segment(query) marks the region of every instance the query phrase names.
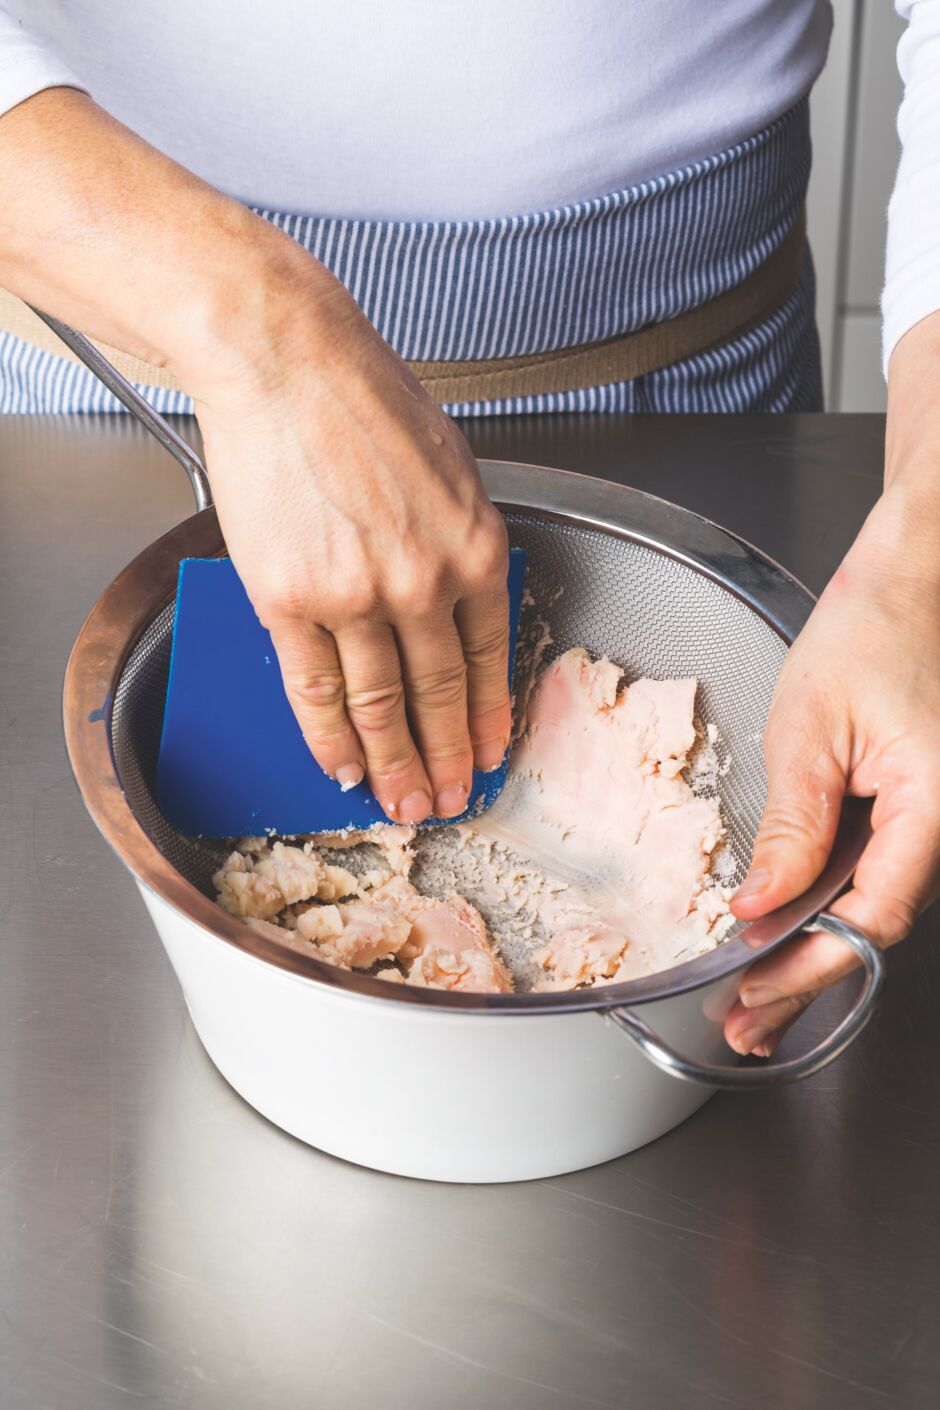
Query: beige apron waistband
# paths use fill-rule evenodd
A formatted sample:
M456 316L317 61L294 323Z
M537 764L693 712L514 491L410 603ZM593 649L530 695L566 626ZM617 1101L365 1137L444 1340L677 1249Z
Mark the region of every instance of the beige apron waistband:
M777 249L743 281L709 301L663 322L605 340L550 352L481 360L413 362L407 364L435 401L443 405L559 393L630 380L681 361L743 334L777 311L797 285L805 247L805 211L799 217ZM0 289L0 330L16 335L47 352L77 362L76 358L25 304L8 292ZM180 382L165 370L98 342L100 350L132 383L181 391Z

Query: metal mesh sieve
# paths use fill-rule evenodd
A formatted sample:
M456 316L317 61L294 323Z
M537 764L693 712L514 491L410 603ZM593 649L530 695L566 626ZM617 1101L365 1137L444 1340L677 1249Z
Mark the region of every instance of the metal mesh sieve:
M339 969L244 925L212 903L209 880L225 844L184 838L167 825L154 801L154 781L171 651L173 590L181 558L224 552L204 464L183 438L81 334L34 310L182 465L192 485L198 513L142 552L102 594L76 639L65 676L62 708L69 756L86 804L103 833L143 886L186 917L259 960L341 990L356 990L387 1003L493 1012L606 1011L651 1060L674 1075L712 1085L745 1087L797 1080L818 1070L844 1050L869 1019L885 981L882 954L867 936L823 909L849 880L870 834L870 806L844 805L832 852L823 873L805 892L708 953L623 984L551 993L478 994L399 985ZM717 726L732 756L717 785L737 869L747 862L767 784L759 745L782 657L807 618L811 599L801 586L755 549L704 519L638 491L543 467L481 461L483 483L494 502L506 508L511 539L530 552L530 590L548 625L556 653L577 644L618 661L628 677L694 675L700 680L699 715ZM800 1057L746 1071L691 1059L664 1042L633 1007L724 979L812 923L848 943L865 965L866 978L850 1012L827 1039Z
M627 679L695 675L699 681L698 714L718 727L722 753L730 756L730 768L718 781L722 812L728 829L730 850L738 867L746 863L763 805L766 783L760 741L775 681L788 646L778 632L744 601L719 582L667 552L613 532L562 517L511 509L505 513L512 543L528 550L528 584L535 612L549 627L553 642L546 659L578 644L597 656L605 654L622 666ZM169 666L173 608L168 603L149 624L127 658L114 695L111 729L113 756L126 797L141 826L175 869L207 895L212 895L210 876L227 852L224 842L183 837L164 820L154 798L155 773Z
M64 684L64 724L69 756L85 802L103 834L155 903L255 959L319 985L390 1005L491 1014L606 1012L652 1061L673 1075L718 1086L747 1087L795 1080L817 1071L845 1048L869 1019L884 983L884 959L866 935L823 911L849 880L870 834L870 806L857 799L845 804L829 863L806 892L714 948L617 985L533 993L516 964L516 992L496 995L399 985L329 965L275 933L258 932L215 905L210 878L225 850L224 841L190 839L177 834L162 817L154 799L155 772L171 651L173 598L180 559L225 552L214 509L208 506L143 551L106 589L83 625L70 657ZM693 514L632 489L541 467L482 462L485 489L506 514L511 540L528 550L533 608L548 624L554 654L578 644L618 661L628 678L697 675L699 715L717 726L731 766L716 782L737 869L747 861L766 792L760 742L774 686L787 647L805 623L812 601L805 589L753 547ZM851 946L866 968L866 978L850 1011L829 1037L801 1057L746 1070L693 1060L662 1039L636 1008L723 981L803 930L811 921ZM200 504L206 500L204 470L191 451L161 422L161 438L188 467ZM459 850L451 828L423 832L421 849Z

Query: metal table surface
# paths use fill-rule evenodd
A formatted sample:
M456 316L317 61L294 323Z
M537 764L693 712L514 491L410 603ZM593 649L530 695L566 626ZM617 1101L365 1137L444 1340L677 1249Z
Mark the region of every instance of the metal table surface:
M0 1017L0 1407L5 1410L110 1410L115 1407L437 1410L580 1410L598 1406L646 1410L842 1410L935 1406L940 1382L940 953L935 912L891 955L888 992L877 1018L843 1059L807 1084L766 1094L718 1095L684 1126L625 1159L578 1174L526 1185L465 1187L413 1182L350 1166L305 1147L255 1116L214 1070L195 1038L174 979L132 884L85 814L63 754L58 697L68 647L93 597L140 548L192 508L180 469L124 418L0 418ZM612 416L499 421L469 427L478 454L567 466L627 481L700 511L756 542L818 591L879 492L881 418L844 416L636 419ZM791 1051L822 1032L846 998L828 995L787 1039ZM389 1100L412 1101L412 1084L387 1073Z

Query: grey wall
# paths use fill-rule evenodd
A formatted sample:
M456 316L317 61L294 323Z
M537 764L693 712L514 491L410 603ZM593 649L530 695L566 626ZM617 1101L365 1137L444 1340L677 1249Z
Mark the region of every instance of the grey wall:
M828 410L876 411L885 409L885 387L881 371L879 298L883 273L886 209L900 152L895 119L903 90L896 66L896 46L904 27L890 0L833 0L835 27L828 65L811 99L815 165L808 204L809 228L818 274L818 313L823 350Z

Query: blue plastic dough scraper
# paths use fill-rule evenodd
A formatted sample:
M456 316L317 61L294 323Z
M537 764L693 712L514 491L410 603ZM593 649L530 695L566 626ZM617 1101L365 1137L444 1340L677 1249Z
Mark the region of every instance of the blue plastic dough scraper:
M388 819L364 783L346 792L319 768L305 743L286 696L271 638L258 619L230 559L184 559L179 569L170 671L157 772L157 799L166 819L187 836L227 837L276 832L285 835L368 828ZM198 511L212 507L212 498L205 467L199 455L87 338L36 307L32 309L180 463L190 479ZM510 683L525 573L525 552L511 550L508 582L510 602ZM485 774L476 771L465 817L475 815L495 801L506 779L506 759L499 768Z
M333 832L345 829L365 829L388 819L365 783L345 792L321 770L307 747L286 696L270 635L259 621L230 559L183 559L179 569L170 670L157 773L157 800L166 819L186 835L221 836ZM475 772L466 817L475 815L495 801L505 781L507 760L490 773ZM510 679L525 571L525 552L511 550L508 582L511 614Z

